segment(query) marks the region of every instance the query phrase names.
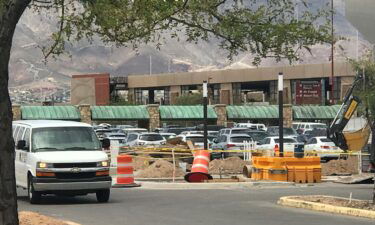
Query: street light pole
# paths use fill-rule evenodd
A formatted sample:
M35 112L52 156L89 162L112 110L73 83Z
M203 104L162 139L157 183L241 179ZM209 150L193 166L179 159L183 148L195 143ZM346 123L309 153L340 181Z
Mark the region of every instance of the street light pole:
M207 81L203 81L203 115L204 119L203 123L204 127L204 150L208 150L207 131L207 112L208 96L208 92Z
M278 76L278 82L279 100L279 156L282 157L283 157L284 148L283 133L283 74L281 71Z
M334 104L334 15L333 0L331 0L331 61L331 70L330 87L330 98L331 104Z

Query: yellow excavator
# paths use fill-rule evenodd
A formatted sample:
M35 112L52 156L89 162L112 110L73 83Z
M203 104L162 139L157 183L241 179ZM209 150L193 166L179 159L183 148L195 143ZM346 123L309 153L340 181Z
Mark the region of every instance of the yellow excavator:
M352 132L345 132L343 131L345 127L353 115L361 101L359 97L352 95L358 83L362 80L362 76L357 75L353 84L344 97L343 102L336 116L331 124L327 130L327 134L328 138L332 140L335 144L337 146L345 151L361 151L368 142L369 136L370 138L371 128L368 120L366 124L362 129Z

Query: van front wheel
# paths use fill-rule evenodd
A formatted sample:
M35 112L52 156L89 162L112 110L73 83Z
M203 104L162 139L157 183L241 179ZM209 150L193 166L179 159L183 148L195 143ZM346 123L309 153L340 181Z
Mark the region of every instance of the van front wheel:
M38 192L34 190L34 187L31 175L28 180L28 194L29 202L32 204L36 204L40 203L41 199L41 193Z
M101 203L103 203L108 202L110 195L110 189L104 189L106 190L101 190L96 192L97 201Z

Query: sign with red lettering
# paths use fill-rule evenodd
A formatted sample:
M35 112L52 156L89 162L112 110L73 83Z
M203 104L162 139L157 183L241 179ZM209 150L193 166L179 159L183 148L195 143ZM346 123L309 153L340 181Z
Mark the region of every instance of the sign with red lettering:
M296 81L296 86L295 101L297 105L306 104L321 104L322 98L322 89L321 82L319 81Z

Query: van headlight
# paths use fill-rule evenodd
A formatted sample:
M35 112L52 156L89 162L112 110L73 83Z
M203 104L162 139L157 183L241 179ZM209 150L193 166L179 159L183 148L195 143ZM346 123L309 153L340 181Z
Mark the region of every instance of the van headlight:
M100 161L102 162L97 162L97 167L108 167L109 165L109 161Z
M37 164L37 168L53 168L53 164L52 163L38 162Z

